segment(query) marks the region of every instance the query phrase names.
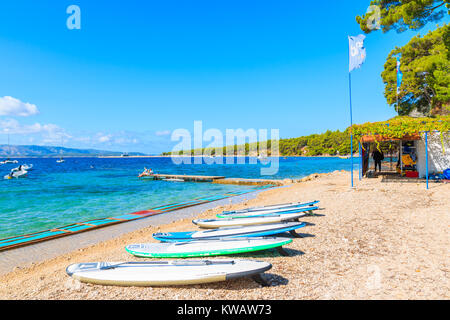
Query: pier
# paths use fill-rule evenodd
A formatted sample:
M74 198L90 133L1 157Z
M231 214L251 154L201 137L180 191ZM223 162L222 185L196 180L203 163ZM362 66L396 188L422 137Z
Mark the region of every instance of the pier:
M163 174L154 174L152 176L154 180L175 179L180 179L185 181L200 182L213 182L216 180L224 179L226 177L222 176L208 176L188 175L183 175Z
M231 184L238 185L259 186L263 186L267 185L278 186L285 185L286 181L279 180L259 179L230 178L227 178L223 176L210 176L188 175L184 175L162 174L155 174L151 176L154 180L177 179L185 181L196 182L210 182L218 184Z
M254 179L234 178L224 178L226 179L222 179L214 180L213 183L220 184L230 184L237 185L258 186L263 186L268 185L277 186L281 186L285 184L285 181L280 180L258 179Z

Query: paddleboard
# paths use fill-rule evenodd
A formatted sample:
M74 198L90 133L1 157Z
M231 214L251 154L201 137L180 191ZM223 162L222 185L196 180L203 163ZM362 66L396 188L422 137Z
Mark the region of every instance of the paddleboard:
M270 263L260 261L235 259L237 260L182 260L150 262L103 262L81 263L69 265L66 269L68 275L82 282L105 285L132 286L157 286L184 285L217 282L238 278L259 275L273 267Z
M277 223L285 221L291 221L296 220L306 215L303 211L298 213L290 213L274 215L260 216L251 217L243 218L233 218L211 219L198 219L191 221L196 225L202 228L207 229L212 229L224 227L246 226L255 225L259 225L266 224Z
M223 214L232 213L239 213L253 211L261 211L272 210L283 209L301 207L308 206L312 206L320 202L321 201L314 201L302 203L300 202L283 204L271 205L258 207L254 207L233 211L223 211Z
M225 238L232 237L232 238L241 237L259 237L270 236L286 232L292 232L293 236L295 230L306 226L306 223L294 222L284 222L282 223L240 227L226 228L222 228L200 231L180 232L158 233L153 234L154 239L164 242L179 242L197 240L205 240Z
M217 214L216 216L219 218L242 218L257 217L261 217L286 214L301 213L307 213L311 214L313 210L318 210L319 208L320 207L313 206L309 206L307 207L303 207L292 209L281 209L266 211L253 211L238 213Z
M198 257L224 255L243 253L258 251L281 247L292 242L292 239L284 238L266 237L268 238L230 238L211 240L201 240L184 242L166 243L156 243L134 244L126 246L126 251L135 256L141 257L160 258L181 258Z

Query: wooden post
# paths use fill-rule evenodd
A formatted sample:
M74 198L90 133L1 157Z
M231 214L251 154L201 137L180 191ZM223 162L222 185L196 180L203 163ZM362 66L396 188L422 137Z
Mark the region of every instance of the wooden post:
M400 140L400 163L401 173L401 177L403 177L403 163L402 158L403 154L402 145L402 140Z
M429 188L429 183L428 160L428 132L425 132L425 145L426 151L425 149L426 159L426 185L427 191Z
M362 178L362 172L363 162L362 164L363 159L362 154L362 146L360 140L359 142L359 155L360 159L359 164L359 179L361 182Z

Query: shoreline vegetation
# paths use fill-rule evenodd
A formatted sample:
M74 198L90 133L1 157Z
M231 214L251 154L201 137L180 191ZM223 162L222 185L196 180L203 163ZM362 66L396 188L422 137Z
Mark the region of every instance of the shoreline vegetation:
M379 179L367 179L357 182L357 189L351 189L348 185L348 172L336 171L331 173L311 175L299 183L291 183L285 188L276 188L260 192L255 198L240 203L223 205L203 211L194 212L193 218L208 219L225 210L236 210L249 207L298 201L319 200L321 209L316 216L301 218L311 224L302 231L303 238L297 239L284 247L290 256L285 258L275 250L262 251L258 253L227 256L221 258L247 258L272 263L272 269L262 275L271 286L263 287L247 278L209 284L169 287L123 287L86 284L70 278L65 272L65 268L71 263L102 261L143 261L125 252L124 246L134 243L156 242L151 233L196 230L189 217L166 224L153 225L43 261L17 267L11 272L0 275L0 299L45 299L56 300L73 299L86 300L109 299L132 300L136 299L163 300L183 299L218 300L278 299L283 300L318 299L448 299L450 290L448 274L449 264L446 253L450 244L447 228L450 223L448 208L450 184L434 184L431 193L423 192L422 185L413 183L384 183ZM159 259L144 259L154 261Z
M279 157L296 156L339 156L350 155L351 148L350 137L350 131L347 129L342 132L340 130L334 131L329 130L321 134L313 134L294 138L280 139L276 148L279 153ZM254 157L261 156L271 156L272 148L272 140L261 142L247 143L239 145L220 147L209 147L200 149L184 150L173 152L165 152L161 154L165 156L176 155L193 155L215 156L219 151L219 156L225 155L232 156L250 156ZM354 152L358 150L358 142L354 139L353 146Z
M370 122L363 124L355 124L342 132L340 130L334 131L329 130L321 134L313 134L296 138L282 139L278 140L278 145L273 148L278 153L277 157L349 157L351 153L351 146L350 137L353 133L353 155L358 158L359 141L365 136L373 137L376 144L376 148L386 153L391 154L396 151L396 147L389 141L377 140L384 137L389 137L393 140L402 138L409 135L419 134L423 132L440 132L442 145L444 137L450 130L450 115L436 115L432 117L425 117L397 116L386 121L376 122ZM247 143L239 145L220 147L209 147L200 149L184 150L173 152L166 152L161 155L165 156L207 156L214 157L217 151L220 157L224 155L233 156L271 157L273 140L269 140L263 142Z

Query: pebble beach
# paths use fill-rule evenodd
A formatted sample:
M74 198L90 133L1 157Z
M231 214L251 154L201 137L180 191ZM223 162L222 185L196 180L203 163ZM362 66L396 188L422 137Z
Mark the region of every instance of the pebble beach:
M271 263L273 267L261 276L271 285L264 287L248 278L208 284L171 287L121 287L86 284L73 279L66 274L65 269L71 263L102 261L143 261L125 252L124 246L134 243L157 242L152 237L153 232L189 231L198 229L189 219L179 220L169 224L145 228L41 262L15 268L12 272L0 276L0 299L95 300L99 299L142 300L253 300L406 299L450 299L450 262L449 255L450 239L449 235L450 219L450 184L433 183L427 191L423 183L384 183L379 179L365 179L357 182L354 189L350 188L349 172L336 171L328 174L317 174L280 188L263 191L255 198L243 203L219 207L198 213L197 218L212 218L223 210L234 210L248 207L300 201L320 200L321 210L314 216L301 218L310 225L299 230L303 237L294 239L292 243L284 247L291 256L283 257L275 250L216 258L235 258L263 260Z

